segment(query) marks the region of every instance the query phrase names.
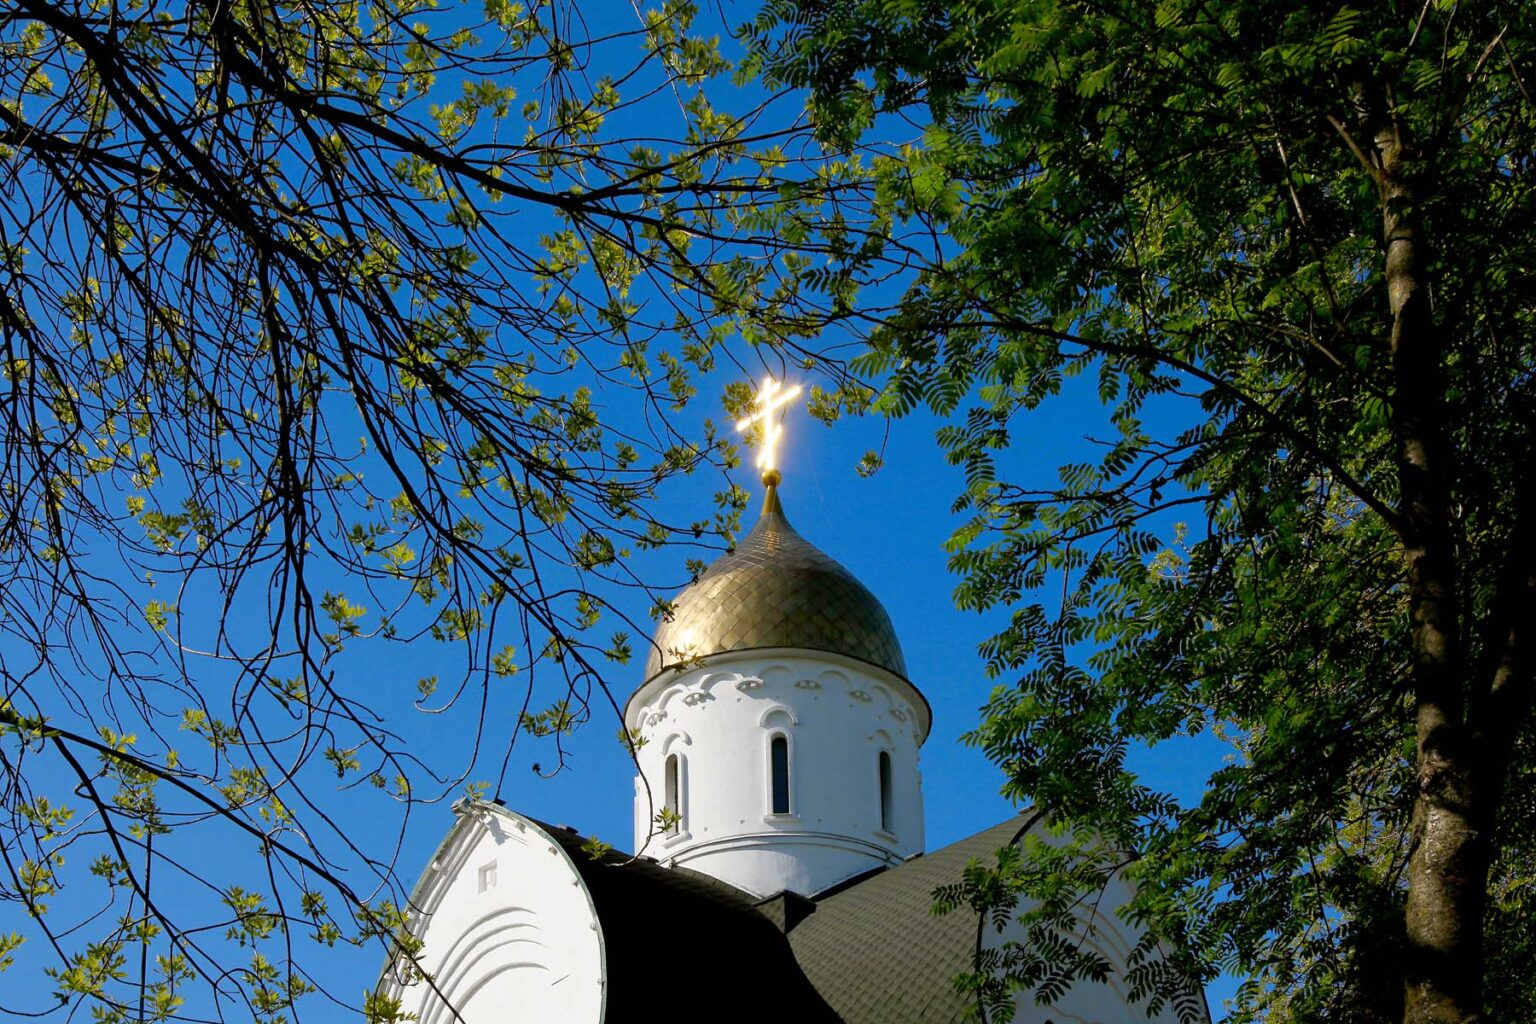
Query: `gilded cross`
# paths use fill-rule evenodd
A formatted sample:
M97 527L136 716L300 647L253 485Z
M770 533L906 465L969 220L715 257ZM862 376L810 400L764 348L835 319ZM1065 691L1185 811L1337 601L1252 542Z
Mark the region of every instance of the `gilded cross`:
M780 477L776 459L778 445L783 433L782 421L784 408L802 392L799 384L786 387L770 376L766 378L751 404L751 413L736 422L736 429L743 432L761 421L762 427L762 440L756 464L766 485L776 485Z

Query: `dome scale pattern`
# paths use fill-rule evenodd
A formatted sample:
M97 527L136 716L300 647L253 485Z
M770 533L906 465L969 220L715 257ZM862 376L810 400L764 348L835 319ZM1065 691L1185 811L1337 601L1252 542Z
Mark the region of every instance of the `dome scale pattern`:
M832 652L872 664L906 679L905 661L891 620L877 598L845 568L799 535L785 517L775 487L769 486L761 518L732 553L722 556L675 599L672 618L658 626L642 677L648 682L665 669L718 653L765 648L795 648Z

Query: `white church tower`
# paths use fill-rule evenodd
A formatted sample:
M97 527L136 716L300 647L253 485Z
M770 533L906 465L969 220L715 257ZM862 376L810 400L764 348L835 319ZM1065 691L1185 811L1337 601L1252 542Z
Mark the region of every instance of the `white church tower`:
M634 802L635 857L589 843L573 828L539 822L496 801L466 799L454 805L456 820L428 863L406 906L419 951L398 950L385 965L375 997L379 1011L426 1024L633 1024L662 1015L681 1024L796 1020L797 1024L924 1024L968 1019L974 998L953 984L984 953L1028 946L1035 938L1022 917L983 921L972 909L932 915L933 890L959 880L969 862L1034 835L1049 843L1042 812L1020 815L917 859L925 844L918 752L930 729L930 707L910 681L890 617L866 587L792 528L780 503L778 471L769 468L762 516L733 552L720 558L677 597L623 715L638 741ZM1106 978L1080 981L1042 1007L1028 989L1015 994L1013 1013L989 1012L989 1019L1010 1024L1174 1024L1181 1019L1210 1020L1202 995L1193 985L1154 1014L1144 1013L1129 980L1141 932L1115 912L1131 898L1130 882L1117 877L1083 907L1077 945L1112 966ZM697 951L700 965L673 999L665 979L679 977L679 950Z
M925 849L919 750L930 729L930 707L910 680L891 620L875 596L848 571L798 534L786 518L778 494L779 472L763 473L766 495L761 518L733 552L722 557L676 598L671 615L658 628L641 685L626 704L624 725L640 740L635 795L635 850L667 865L694 868L761 898L785 891L810 897L877 868L895 866Z

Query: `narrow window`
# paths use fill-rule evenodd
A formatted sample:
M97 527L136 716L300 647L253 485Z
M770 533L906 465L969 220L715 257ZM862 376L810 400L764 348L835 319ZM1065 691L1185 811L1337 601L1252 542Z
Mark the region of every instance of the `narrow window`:
M790 814L788 740L780 734L771 740L770 749L772 791L772 814Z
M880 800L880 812L881 828L889 833L893 830L892 783L891 759L888 752L881 750L878 755L878 780Z
M667 835L675 835L679 832L681 824L680 783L680 758L675 753L668 756L665 762L664 777L664 803Z

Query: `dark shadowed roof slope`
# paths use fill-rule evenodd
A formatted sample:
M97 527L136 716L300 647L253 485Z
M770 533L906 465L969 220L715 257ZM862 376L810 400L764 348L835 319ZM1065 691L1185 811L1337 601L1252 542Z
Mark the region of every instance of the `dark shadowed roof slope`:
M782 932L739 889L685 868L669 868L614 852L596 860L582 848L583 838L565 828L540 824L570 856L589 891L602 929L607 969L606 1024L640 1024L658 1020L683 1024L716 1024L721 1021L839 1024L839 1020L801 971Z

